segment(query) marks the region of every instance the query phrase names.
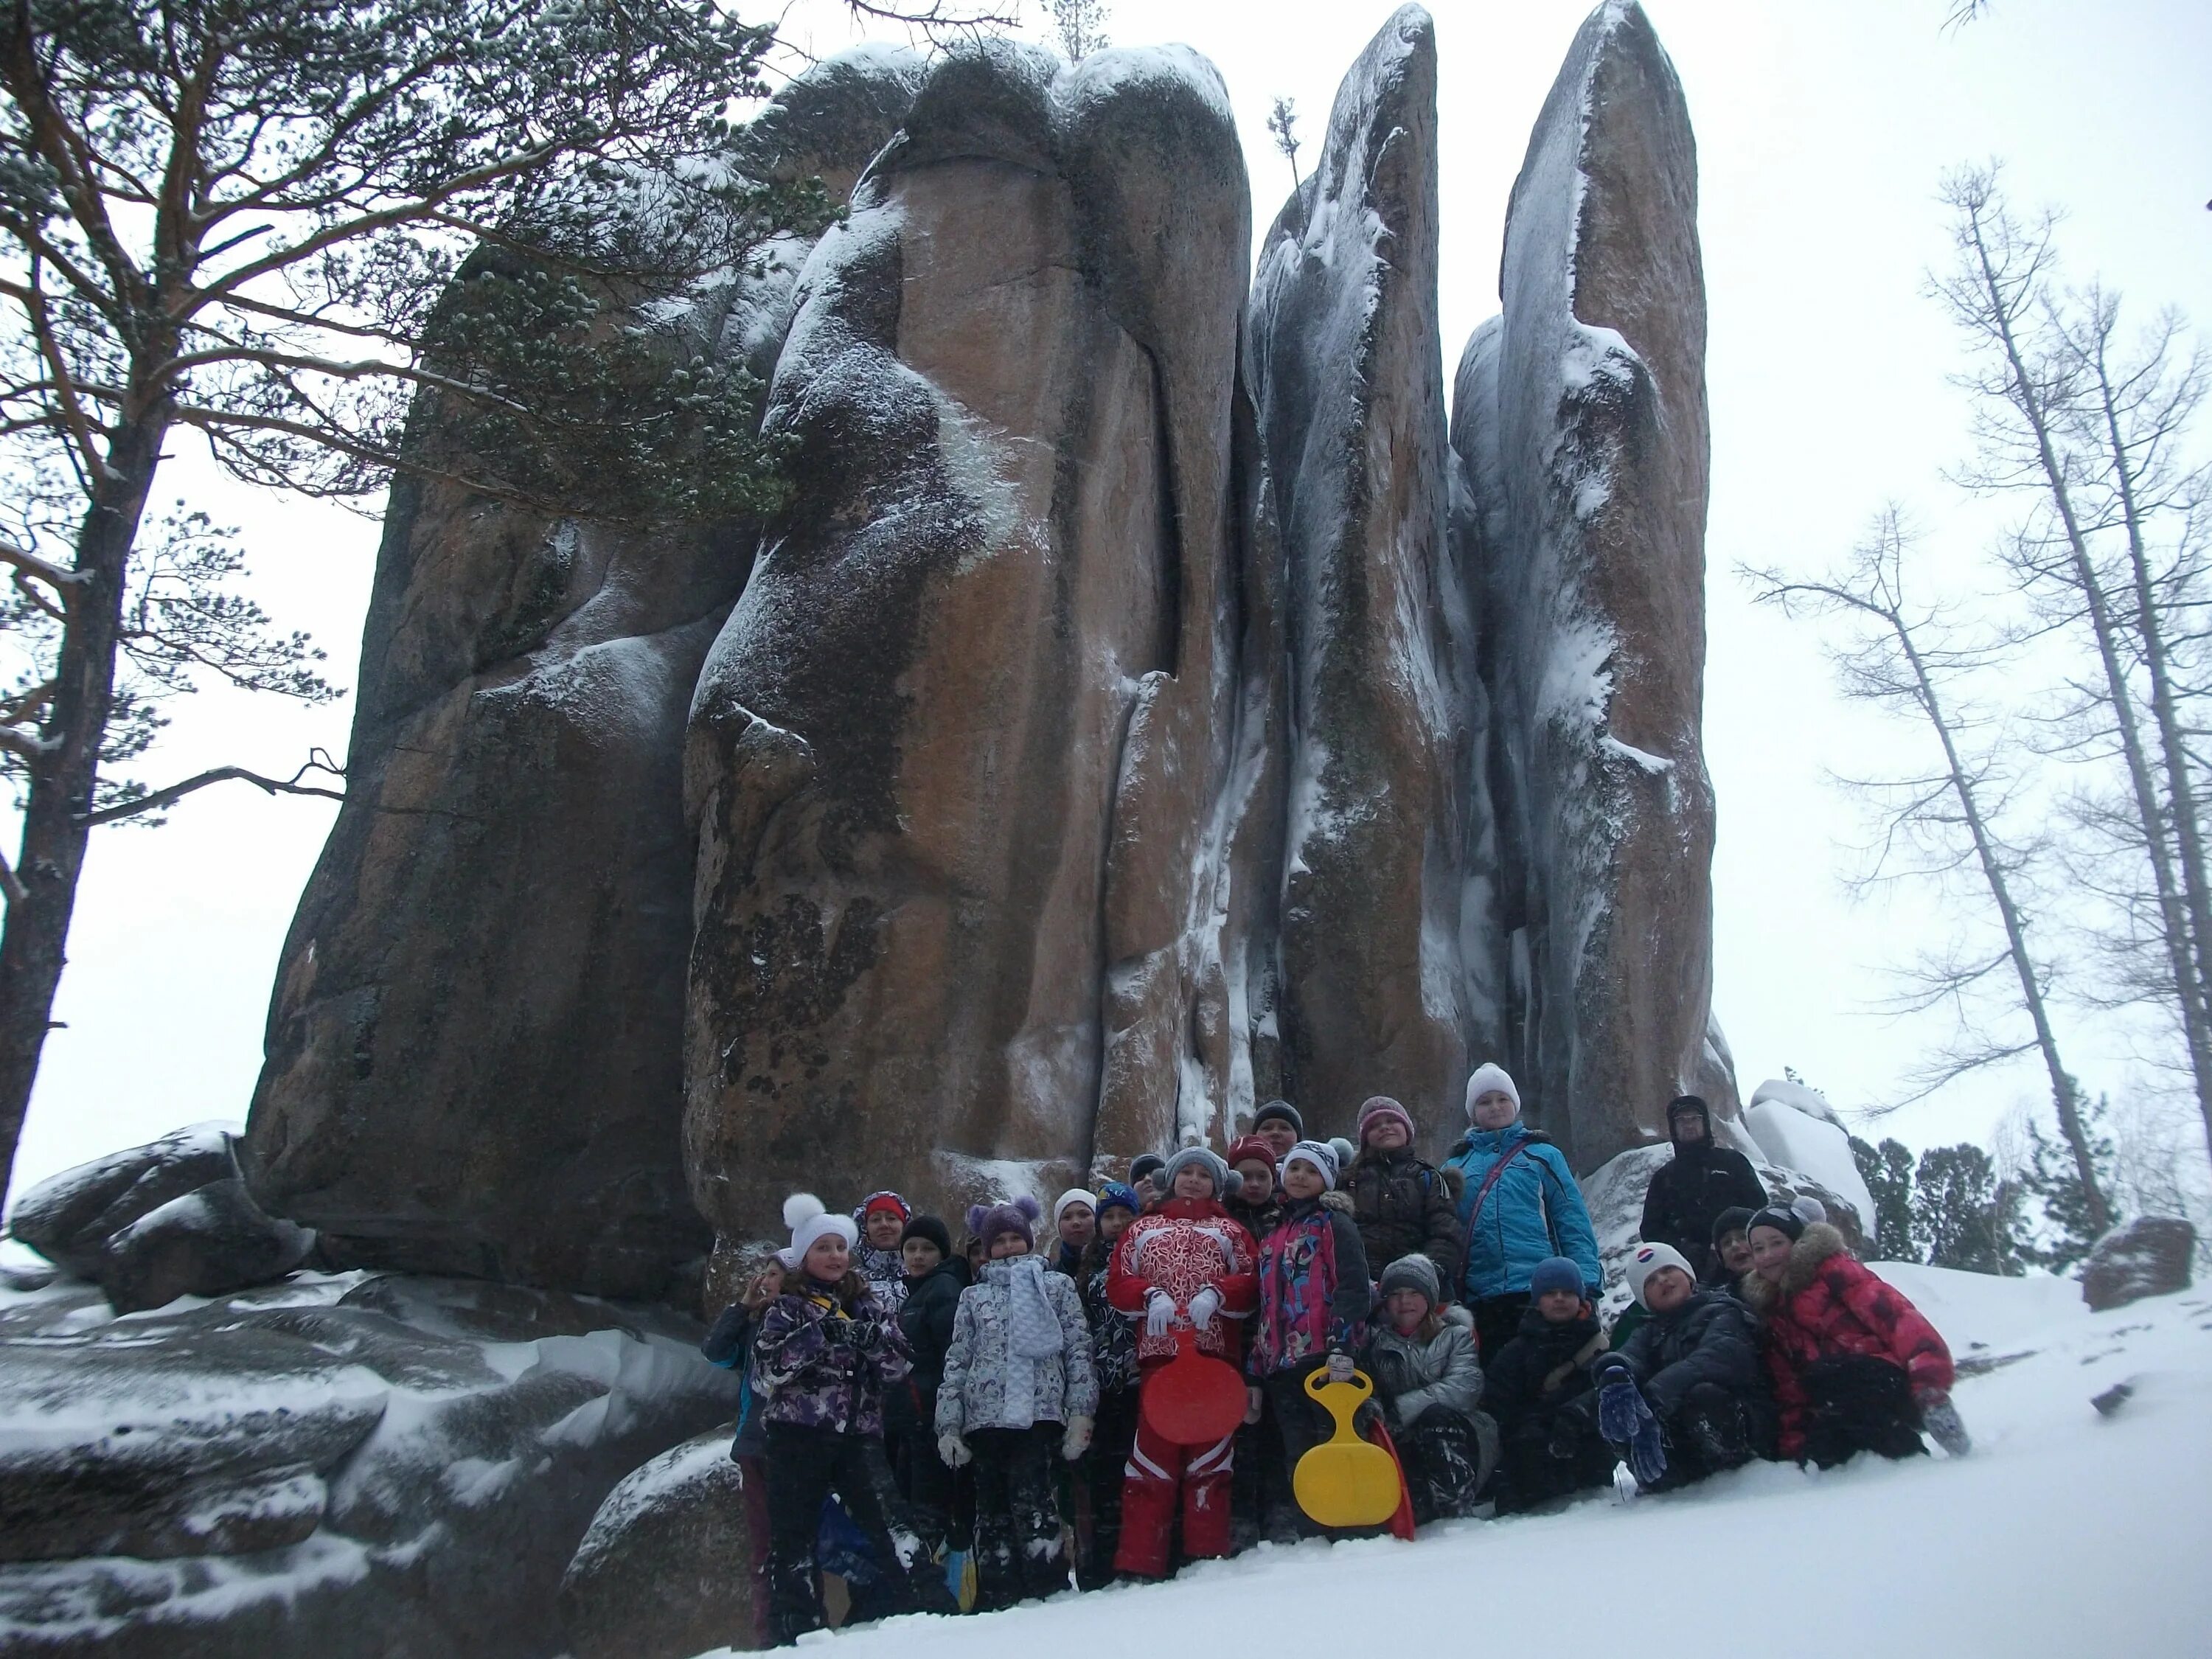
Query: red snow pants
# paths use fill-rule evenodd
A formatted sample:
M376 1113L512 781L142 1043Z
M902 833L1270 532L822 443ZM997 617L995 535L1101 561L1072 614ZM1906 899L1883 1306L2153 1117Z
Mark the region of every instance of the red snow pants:
M1120 1540L1114 1563L1116 1571L1158 1579L1167 1574L1179 1492L1182 1508L1182 1553L1185 1559L1221 1558L1231 1553L1231 1496L1234 1433L1210 1447L1185 1447L1163 1440L1140 1418L1131 1455L1125 1466Z

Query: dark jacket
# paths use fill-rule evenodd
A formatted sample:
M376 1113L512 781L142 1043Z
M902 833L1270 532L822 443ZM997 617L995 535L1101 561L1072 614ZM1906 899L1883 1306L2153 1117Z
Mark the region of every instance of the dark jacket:
M910 1354L912 1369L906 1379L888 1391L885 1408L888 1428L907 1431L930 1429L961 1292L969 1284L970 1275L965 1258L951 1255L920 1279L908 1279L906 1297L897 1317Z
M1257 1311L1252 1316L1246 1369L1251 1377L1261 1380L1336 1350L1352 1351L1362 1339L1373 1291L1369 1267L1347 1200L1340 1194L1326 1193L1286 1205L1280 1222L1260 1245Z
M1279 1188L1271 1189L1269 1198L1261 1204L1249 1204L1234 1197L1227 1201L1225 1206L1231 1216L1245 1227L1255 1241L1263 1240L1280 1220L1285 1205Z
M1352 1200L1353 1213L1370 1264L1377 1271L1407 1254L1423 1253L1437 1266L1448 1297L1456 1291L1449 1281L1462 1247L1454 1192L1441 1172L1407 1148L1387 1152L1369 1147L1359 1153L1344 1178L1343 1188Z
M1679 1410L1690 1389L1703 1382L1717 1385L1731 1395L1764 1404L1767 1393L1755 1323L1742 1304L1714 1290L1698 1290L1679 1308L1668 1314L1650 1313L1617 1353L1615 1363L1626 1365L1656 1416L1669 1419Z
M1770 1201L1765 1189L1743 1154L1705 1140L1676 1147L1674 1158L1654 1173L1647 1190L1638 1234L1645 1243L1666 1243L1684 1255L1701 1282L1708 1277L1712 1253L1711 1234L1716 1218L1726 1209L1741 1206L1755 1210Z
M1553 1325L1533 1304L1523 1315L1518 1333L1485 1369L1484 1405L1504 1427L1527 1418L1545 1415L1588 1394L1592 1389L1591 1364L1605 1350L1605 1335L1598 1322L1585 1304L1585 1311L1572 1321Z

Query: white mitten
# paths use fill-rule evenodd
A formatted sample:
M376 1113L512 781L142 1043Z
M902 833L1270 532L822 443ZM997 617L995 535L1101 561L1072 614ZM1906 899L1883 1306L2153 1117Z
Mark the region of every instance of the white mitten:
M1089 1416L1077 1415L1068 1420L1063 1437L1061 1450L1063 1458L1071 1462L1079 1459L1091 1444L1093 1432L1093 1419Z
M1156 1286L1148 1291L1146 1314L1146 1334L1155 1339L1167 1335L1175 1311L1174 1298L1164 1290Z
M938 1448L942 1461L948 1468L956 1469L964 1466L971 1460L972 1451L963 1437L957 1433L949 1432L939 1437Z
M1221 1303L1220 1292L1214 1286L1206 1285L1193 1295L1188 1306L1188 1314L1194 1327L1201 1333L1210 1331Z

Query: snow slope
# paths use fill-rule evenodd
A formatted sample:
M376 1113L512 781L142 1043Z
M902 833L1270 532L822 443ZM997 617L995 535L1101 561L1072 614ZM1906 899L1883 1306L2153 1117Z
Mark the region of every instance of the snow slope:
M1936 1455L1897 1466L1868 1459L1826 1474L1759 1464L1690 1492L1620 1504L1596 1496L1556 1514L1437 1527L1412 1546L1385 1540L1261 1549L1234 1561L1198 1565L1171 1583L1060 1596L993 1616L996 1627L923 1615L811 1640L845 1658L969 1659L985 1653L1086 1651L1127 1642L1193 1653L1248 1651L1258 1633L1297 1629L1298 1653L1550 1652L1617 1644L1642 1659L1708 1659L1729 1650L1788 1652L1795 1659L1867 1659L1867 1655L2156 1659L2212 1652L2212 1577L2201 1570L2212 1529L2212 1295L2202 1289L2091 1316L2068 1281L1999 1279L1915 1266L1877 1265L1936 1321L1968 1365L2035 1352L1963 1379L1955 1398L1978 1443L1962 1462ZM2090 1407L2091 1397L2131 1379L2135 1394L2108 1419Z

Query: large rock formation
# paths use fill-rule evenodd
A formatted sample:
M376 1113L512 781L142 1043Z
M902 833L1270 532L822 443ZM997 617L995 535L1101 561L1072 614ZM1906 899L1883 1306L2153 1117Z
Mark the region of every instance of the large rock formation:
M999 41L943 59L856 192L850 222L825 238L807 266L767 417L795 444L795 492L699 678L684 767L698 847L688 1031L686 1150L694 1198L730 1239L770 1230L781 1197L801 1180L840 1194L893 1180L936 1203L1085 1171L1095 1152L1159 1143L1213 1097L1193 1012L1218 961L1202 946L1216 902L1206 842L1231 730L1231 409L1249 216L1240 149L1218 76L1187 51L1104 52L1072 67L1043 52Z
M1490 1052L1495 1036L1480 831L1487 815L1472 762L1481 694L1462 680L1472 651L1464 598L1446 547L1445 422L1437 318L1436 51L1428 13L1408 4L1386 22L1341 83L1316 165L1277 217L1260 258L1250 306L1252 380L1288 573L1289 813L1279 938L1285 1085L1318 1130L1348 1129L1359 1101L1378 1091L1401 1097L1432 1136L1454 1128L1471 1039Z
M331 1261L481 1274L630 1296L654 1293L675 1264L703 1253L708 1232L685 1197L679 1146L684 964L690 933L691 838L681 811L681 742L697 670L751 563L753 529L742 525L649 533L525 513L434 482L395 481L365 632L346 799L285 945L244 1153L253 1188L268 1207L319 1228ZM874 52L826 64L775 104L740 146L757 172L821 175L842 189L895 128L921 73L910 54ZM787 246L702 305L685 327L698 350L747 362L765 381L784 334L801 246Z
M659 1311L484 1283L347 1274L113 1321L82 1287L0 1297L0 1646L9 1653L122 1659L262 1659L293 1653L327 1659L537 1659L568 1650L556 1591L599 1504L629 1470L733 1414L736 1381L693 1351L700 1328Z
M1585 22L1539 117L1511 198L1501 275L1502 315L1475 332L1457 371L1453 437L1465 495L1459 554L1477 586L1482 665L1495 729L1490 755L1503 873L1498 897L1513 971L1516 1072L1531 1114L1585 1169L1662 1130L1665 1101L1714 1069L1706 1045L1711 984L1710 871L1714 807L1700 749L1708 426L1704 382L1705 298L1697 238L1694 144L1677 78L1639 6L1610 0Z

